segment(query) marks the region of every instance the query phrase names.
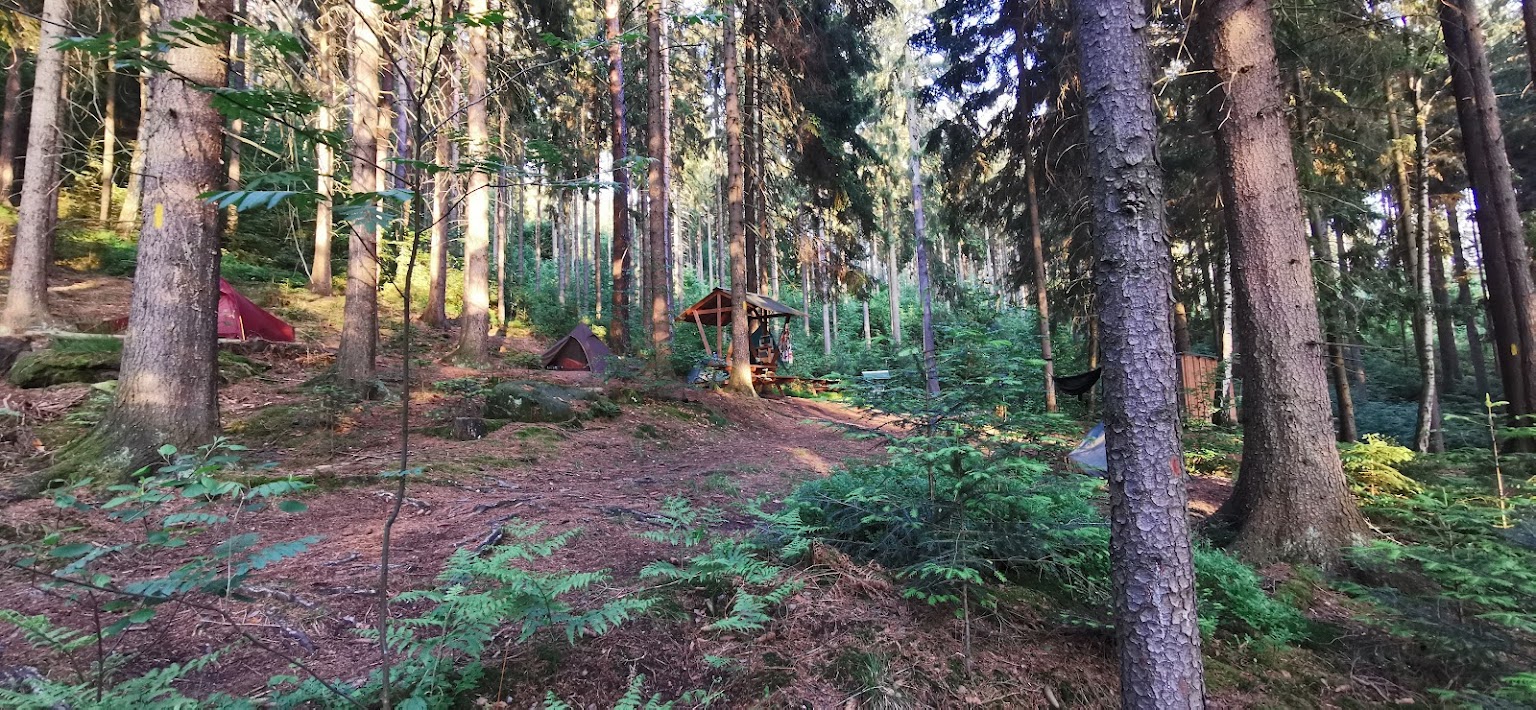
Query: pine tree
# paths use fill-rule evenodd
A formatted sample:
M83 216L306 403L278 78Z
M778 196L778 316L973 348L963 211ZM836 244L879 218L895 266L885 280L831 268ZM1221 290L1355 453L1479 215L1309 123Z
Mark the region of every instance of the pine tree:
M374 217L355 219L351 226L349 241L346 294L340 343L337 353L337 379L342 386L360 395L372 395L376 387L375 364L378 324L377 299L378 267L378 243ZM379 112L377 99L380 95L379 77L382 61L382 50L375 30L383 21L381 7L372 0L353 0L354 12L350 51L352 64L351 79L353 85L351 190L355 193L375 193L382 166L377 165Z
M1365 539L1366 526L1346 486L1332 430L1328 388L1317 346L1322 341L1303 214L1273 43L1269 3L1243 0L1219 0L1201 8L1195 21L1201 33L1199 44L1214 74L1224 111L1217 121L1217 140L1235 286L1245 402L1261 404L1244 407L1242 468L1233 494L1217 515L1236 530L1235 547L1254 562L1281 560L1327 565L1337 562L1344 549Z
M219 433L217 345L221 219L217 208L201 195L223 187L226 177L222 137L225 120L213 106L211 89L225 86L227 56L224 41L172 47L164 54L168 70L154 72L149 80L156 99L145 116L146 171L160 179L146 181L144 214L116 400L97 428L59 453L55 467L44 472L44 478L98 468L125 477L158 457L157 450L166 443L187 451L210 441ZM162 0L161 29L195 18L222 24L230 15L230 0Z
M37 52L32 105L19 215L11 260L10 283L4 310L0 314L0 333L17 333L49 323L47 273L52 259L54 235L53 230L58 208L56 188L61 179L63 98L65 56L59 45L69 30L70 6L68 0L46 0L43 6L39 44Z
M1115 603L1115 627L1120 649L1121 707L1129 709L1202 708L1204 697L1194 573L1186 510L1188 500L1179 434L1178 385L1171 330L1172 262L1164 216L1161 172L1157 158L1157 124L1151 89L1151 69L1142 28L1147 21L1143 4L1124 0L1072 0L1074 28L1080 40L1080 71L1085 99L1097 260L1095 278L1103 353L1104 420L1110 492L1111 556Z

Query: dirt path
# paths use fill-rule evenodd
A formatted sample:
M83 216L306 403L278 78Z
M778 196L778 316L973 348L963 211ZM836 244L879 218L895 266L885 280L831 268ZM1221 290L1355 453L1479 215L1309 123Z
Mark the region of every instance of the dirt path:
M781 495L800 481L825 474L845 462L883 456L883 440L850 438L847 432L891 423L837 403L796 399L737 401L712 393L686 393L686 400L625 402L621 416L576 427L510 424L477 441L454 441L432 433L454 409L456 399L427 390L413 394L411 466L422 470L410 483L404 513L393 533L391 589L428 588L454 550L477 547L510 518L541 525L550 533L582 528L570 545L542 564L564 570L608 570L612 576L606 595L637 586L638 570L677 551L637 537L668 496L685 496L696 506L725 509L724 529L744 529L752 523L739 507L748 500ZM275 461L278 471L314 480L323 490L307 496L308 511L294 516L273 510L241 520L243 531L260 533L264 544L314 535L322 540L304 554L261 574L254 584L272 594L245 604L233 604L246 631L330 677L361 679L377 664L377 650L357 637L357 629L375 626L381 526L392 499L377 473L398 468L399 402L346 408L327 414L299 385L324 365L323 358L277 363L264 376L223 388L220 400L232 438L251 446L246 462ZM236 640L232 628L205 612L180 607L157 639L130 631L121 644L145 653L139 664L180 663ZM217 670L196 678L205 690L256 691L270 676L286 672L286 662L245 642L224 655ZM46 613L72 626L90 623L65 598L7 574L0 578L0 596L22 613ZM79 523L43 500L29 500L0 507L0 516L22 534ZM112 564L123 578L164 571L169 561L126 553ZM505 369L490 375L551 380L570 385L602 386L588 375ZM422 383L480 374L435 364L423 372ZM93 536L107 541L125 535L99 516L90 521ZM0 665L17 662L4 651L26 647L0 632ZM395 608L395 616L421 610Z

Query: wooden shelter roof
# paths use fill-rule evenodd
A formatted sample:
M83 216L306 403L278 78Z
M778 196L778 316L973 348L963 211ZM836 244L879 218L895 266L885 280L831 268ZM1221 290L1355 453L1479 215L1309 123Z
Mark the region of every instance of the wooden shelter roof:
M717 287L698 302L686 309L676 319L683 322L695 322L702 325L719 326L729 325L732 321L732 308L733 304L730 291ZM746 296L749 319L806 317L805 313L760 294L748 292Z

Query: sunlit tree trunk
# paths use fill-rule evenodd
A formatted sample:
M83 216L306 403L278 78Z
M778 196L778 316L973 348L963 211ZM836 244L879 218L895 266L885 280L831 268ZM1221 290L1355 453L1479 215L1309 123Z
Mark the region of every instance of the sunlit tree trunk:
M1217 263L1217 280L1219 291L1219 306L1217 342L1217 354L1220 370L1220 380L1217 394L1216 413L1218 424L1231 425L1238 423L1235 384L1235 315L1234 292L1232 285L1230 249L1225 244L1226 240L1224 234L1220 258Z
M1367 528L1346 485L1337 450L1326 379L1317 343L1322 342L1304 220L1275 54L1268 1L1215 0L1198 20L1225 112L1218 119L1217 138L1237 298L1237 317L1243 359L1244 439L1241 469L1233 494L1216 516L1235 527L1235 549L1256 562L1283 560L1329 565L1337 561L1345 548L1363 541Z
M1045 406L1047 412L1056 412L1058 408L1056 394L1047 277L1043 239L1040 223L1036 180L1032 154L1026 156L1026 184L1032 253L1034 265L1034 280L1041 355L1044 365Z
M115 68L108 65L105 74L103 124L103 139L98 209L98 222L104 227L110 226L115 173L116 145L116 110L117 76Z
M737 17L735 0L726 0L722 52L724 56L724 106L727 166L727 203L729 232L730 274L732 298L732 342L728 388L738 394L755 396L750 361L749 330L746 301L748 270L746 250L742 130L742 116L738 84L739 66L737 58Z
M473 167L469 173L465 201L466 222L464 241L464 300L460 318L460 338L455 356L458 361L477 365L485 360L490 321L489 301L490 197L490 176L484 166L489 156L488 75L487 27L478 23L467 27L468 44L465 56L468 73L466 124L469 159ZM487 0L468 0L467 12L474 17L483 17L488 11Z
M449 186L451 172L444 171L435 173L432 179L431 227L428 268L429 279L427 303L420 316L423 323L435 329L447 328L446 297L448 269L447 265L450 231ZM449 131L445 128L436 132L433 163L439 166L447 166L451 159Z
M126 233L138 227L140 222L143 187L144 153L145 145L142 139L144 114L148 111L151 97L148 71L139 70L139 131L141 135L136 137L131 155L125 197L118 214L116 231ZM137 0L140 25L140 46L148 46L148 32L154 21L155 5L149 0Z
M909 140L908 157L910 170L917 280L922 312L921 327L926 390L930 398L938 397L940 390L936 359L936 349L932 307L932 285L930 276L920 150L915 97L908 97L906 120Z
M646 280L651 296L648 308L650 339L654 366L659 371L667 366L670 355L672 332L668 305L671 282L668 266L669 260L670 188L667 170L667 93L664 80L667 72L662 26L664 9L662 0L647 0L649 95L648 104L649 124L647 135L651 160L648 173L649 203L647 212L648 230L648 255L646 267Z
M69 32L70 5L68 0L46 0L43 4L40 39L38 48L21 200L11 263L9 290L4 310L0 314L0 333L13 333L48 324L50 318L47 299L47 272L51 260L54 222L58 210L56 187L60 181L61 166L62 128L64 102L61 92L64 80L65 57L58 45Z
M309 286L312 292L321 296L331 296L333 289L332 257L333 217L332 197L334 190L335 157L333 148L324 139L315 143L318 200L313 239L313 255ZM326 134L335 129L335 121L331 106L330 39L328 33L320 32L318 38L318 62L322 94L316 114L316 130Z
M611 227L612 232L610 264L612 285L612 310L607 337L610 349L619 356L629 353L628 324L633 271L631 250L632 242L629 208L629 171L626 162L628 155L623 76L623 65L619 0L604 0L605 37L608 43L608 85L612 118L611 124L612 166L615 185L612 202Z
M1142 29L1147 22L1143 3L1124 0L1071 0L1074 30L1079 39L1080 73L1084 95L1096 259L1094 272L1104 371L1102 382L1109 488L1111 577L1114 589L1116 635L1119 643L1121 707L1130 710L1204 707L1204 694L1194 573L1186 509L1188 499L1179 438L1178 385L1171 330L1172 261L1163 209L1162 178L1157 160L1157 127L1151 87L1151 69Z
M378 242L373 219L355 219L350 229L343 323L337 357L337 378L341 385L361 395L372 395L375 388L375 364L378 324L377 318ZM381 48L374 30L383 20L380 6L372 0L353 0L354 20L351 39L352 125L352 187L354 192L373 192L379 178L376 166L378 143Z
M230 120L225 138L227 169L225 189L232 191L241 190L242 156L243 146L241 142L244 125L243 119L237 117ZM230 38L228 87L239 92L247 87L246 70L246 39L244 34L234 33ZM248 24L246 17L246 0L234 0L231 22L237 24ZM233 205L226 209L225 233L234 234L238 226L239 212Z
M496 296L496 316L495 321L501 333L505 334L509 315L507 300L508 296L507 281L507 243L510 230L510 203L507 184L509 176L505 164L511 160L508 149L507 134L507 117L504 105L498 113L498 146L503 166L498 172L495 190L496 198L494 208L497 217L493 232Z
M16 144L20 134L21 115L20 110L23 66L21 49L13 44L7 53L7 76L4 91L4 105L0 109L0 201L9 206L14 185L15 171ZM0 268L9 268L9 252L0 255Z
M169 48L163 57L170 71L155 71L150 79L156 99L144 117L143 138L147 143L145 199L153 208L144 214L116 398L99 427L60 453L54 474L62 467L91 468L127 477L138 467L157 459L157 448L168 443L184 451L209 442L218 434L217 304L219 297L219 212L202 194L223 187L226 178L222 137L224 120L212 104L210 89L224 87L226 76L224 41ZM227 20L230 0L162 0L162 28L199 16L216 23Z

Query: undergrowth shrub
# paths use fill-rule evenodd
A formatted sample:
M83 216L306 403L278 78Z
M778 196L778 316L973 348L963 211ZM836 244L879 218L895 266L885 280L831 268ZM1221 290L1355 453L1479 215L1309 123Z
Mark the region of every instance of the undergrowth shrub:
M1425 481L1420 489L1401 494L1365 492L1362 496L1364 512L1387 536L1350 553L1355 577L1336 586L1370 606L1361 619L1411 643L1416 652L1409 661L1436 674L1439 681L1472 686L1472 693L1520 693L1519 683L1505 688L1502 678L1517 678L1536 663L1536 549L1523 542L1522 532L1536 516L1536 490L1527 482L1510 480L1502 509L1490 477L1453 470L1433 471L1434 465L1463 464L1465 456L1453 453L1418 464Z
M1340 445L1341 462L1352 488L1358 492L1404 494L1416 492L1422 488L1419 484L1401 472L1397 466L1414 460L1414 451L1397 444L1393 439L1377 434L1366 434L1358 443Z
M684 497L672 497L663 502L663 517L668 521L666 529L641 533L645 539L687 548L708 547L679 565L661 559L641 569L641 577L663 580L661 588L672 586L701 592L706 599L729 598L729 602L717 611L717 618L704 627L710 631L733 632L760 631L771 619L771 612L804 587L803 582L788 575L784 567L766 560L764 548L752 541L710 533L710 527L722 520L719 511L711 509L695 510Z
M1103 484L1096 478L1051 472L1047 466L1010 452L1003 441L988 450L948 437L911 437L892 447L889 463L839 470L829 477L801 484L778 512L764 513L773 541L792 559L804 554L813 542L824 542L859 560L878 562L907 584L906 596L935 604L995 604L1004 585L1023 585L1046 593L1071 622L1106 628L1110 624L1111 593L1108 525L1092 497ZM1223 631L1239 637L1280 644L1295 641L1304 634L1305 624L1297 610L1267 595L1256 572L1225 552L1198 543L1194 551L1202 630L1208 634Z
M389 642L394 662L390 679L403 707L426 709L455 707L458 700L479 690L487 675L485 660L500 660L489 652L498 633L506 627L518 627L517 644L545 629L560 629L571 644L581 635L601 635L650 607L652 600L620 598L585 608L570 600L609 579L606 572L536 572L516 566L548 558L580 532L575 529L551 536L540 536L541 526L513 523L501 529L512 541L482 552L464 548L451 555L438 578L438 588L401 592L393 601L401 605L427 605L426 612L393 621ZM372 706L382 689L382 674L376 670L362 686L348 690L349 698L343 698L315 679L280 678L273 681L295 685L296 689L277 698L276 707L341 707ZM376 631L364 630L360 635L377 641ZM338 679L331 687L347 687ZM555 699L550 707L563 707Z

